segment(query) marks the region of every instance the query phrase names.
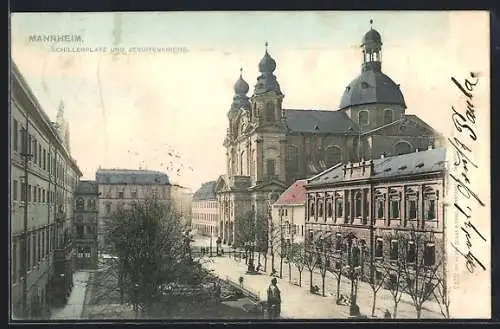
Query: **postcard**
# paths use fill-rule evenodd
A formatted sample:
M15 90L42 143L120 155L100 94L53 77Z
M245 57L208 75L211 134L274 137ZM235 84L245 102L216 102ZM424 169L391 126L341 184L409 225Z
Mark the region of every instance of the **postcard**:
M490 24L488 11L218 11L210 12L103 12L15 13L11 15L10 110L10 300L11 320L76 320L212 319L216 321L310 319L458 319L491 317L490 72Z

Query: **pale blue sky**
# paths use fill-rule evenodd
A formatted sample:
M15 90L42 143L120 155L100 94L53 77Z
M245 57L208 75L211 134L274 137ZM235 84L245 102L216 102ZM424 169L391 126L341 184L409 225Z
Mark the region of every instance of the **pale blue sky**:
M262 12L82 13L18 13L12 15L12 56L27 79L45 111L54 119L59 100L64 99L67 117L71 127L72 152L84 173L85 178L92 179L98 166L137 168L142 160L149 169L166 170L165 165L170 162L168 147L181 152L184 167L193 166L193 172L182 169L178 177L179 159L168 169L173 180L196 188L204 181L214 179L225 171L225 153L222 144L227 125L226 113L230 106L233 94L232 86L238 77L240 65L244 67L244 77L250 85L249 97L258 76L257 65L263 54L265 41L269 41L269 51L277 62L276 75L285 95L284 108L309 108L336 109L346 85L360 73L361 57L359 42L370 27L369 20L374 19L373 27L383 35L383 71L400 84L408 106L408 113L416 114L440 131L448 129L439 113L451 105L447 93L450 75L474 69L488 71L489 21L486 13L418 12ZM138 54L119 57L115 62L108 53L53 53L48 43L29 43L27 37L33 34L79 34L84 40L84 44L66 44L66 46L113 47L118 40L120 46L186 47L188 53Z

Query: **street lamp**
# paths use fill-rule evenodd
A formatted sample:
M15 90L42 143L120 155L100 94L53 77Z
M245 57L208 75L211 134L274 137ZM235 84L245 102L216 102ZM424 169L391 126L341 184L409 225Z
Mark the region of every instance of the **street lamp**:
M354 240L358 238L351 232L344 238L347 240L348 253L349 275L350 281L351 279L350 314L352 316L359 316L359 307L356 302L357 296L357 282L358 270L360 255L360 250L358 246L353 244Z

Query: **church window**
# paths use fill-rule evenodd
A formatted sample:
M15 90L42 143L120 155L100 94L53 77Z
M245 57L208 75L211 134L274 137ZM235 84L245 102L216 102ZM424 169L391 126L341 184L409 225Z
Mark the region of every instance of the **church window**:
M275 167L275 160L273 159L268 159L266 163L267 175L270 176L274 176L276 174Z
M242 176L244 173L243 166L244 168L244 151L242 151L240 155L240 175Z
M77 209L79 210L83 210L84 208L84 202L83 198L78 198L76 204Z
M339 147L335 146L329 146L326 150L326 157L327 167L331 167L338 163L342 161L342 151Z
M410 144L408 142L404 141L399 141L401 142L396 143L394 149L395 156L396 155L400 155L410 153L412 152L412 148Z
M392 109L385 109L384 112L384 124L387 124L392 122L393 120L393 113Z
M271 103L267 103L266 106L265 111L265 115L266 121L270 121L271 122L275 120L274 105Z
M287 160L288 170L291 172L298 172L299 168L299 154L298 147L294 145L289 145L287 148Z
M360 126L364 126L368 125L369 121L369 115L368 111L360 111L358 114L358 118L359 124Z

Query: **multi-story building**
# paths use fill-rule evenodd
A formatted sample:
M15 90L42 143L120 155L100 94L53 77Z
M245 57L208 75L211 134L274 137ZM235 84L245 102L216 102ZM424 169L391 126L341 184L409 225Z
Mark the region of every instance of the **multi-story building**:
M344 165L339 164L308 180L307 186L306 245L309 251L317 250L319 241L327 249L322 250L331 256L331 265L347 261L346 245L357 248L359 258L357 262L363 272L369 267L374 270L374 263L381 265L404 259L408 265L404 270L420 265L441 267L435 272L444 278L444 228L445 224L444 199L444 190L446 166L446 149L438 148ZM381 276L381 272L378 268L376 275Z
M305 184L308 182L305 180L298 180L281 194L277 200L272 206L272 226L269 232L273 232L270 238L277 239L276 233L279 233L279 238L283 238L284 242L287 244L299 243L304 242L305 230L306 193Z
M13 318L43 318L48 317L51 306L64 303L72 287L73 268L71 234L71 221L73 217L73 198L75 189L82 174L69 150L69 128L64 119L64 107L62 103L59 108L56 123L52 122L40 105L17 66L12 61L11 72L10 163L11 273L11 301Z
M75 256L75 266L78 268L94 268L97 266L98 246L97 231L99 190L96 181L80 181L75 192L75 201L74 220L73 231Z
M170 180L167 174L158 171L142 170L118 169L99 169L96 173L96 183L98 184L99 198L98 210L99 214L98 227L98 245L99 253L106 251L105 234L105 222L118 208L127 206L136 200L143 200L155 197L162 202L170 204L181 216L186 223L191 211L189 191L181 186L171 184Z
M218 216L218 204L215 192L215 185L216 181L210 181L202 184L202 186L193 194L192 203L192 228L199 234L209 236L218 236L217 228Z
M442 143L439 134L414 114L408 114L401 87L382 71L382 39L380 33L372 28L364 35L361 45L362 59L360 75L346 85L337 110L319 110L287 109L283 107L284 95L274 74L277 64L266 48L265 53L258 66L260 74L251 97L246 97L250 87L241 75L235 84L233 101L227 114L229 125L223 145L226 149L226 174L219 177L216 188L221 218L219 224L224 243L232 243L235 235L234 219L253 208L256 216L264 215L267 211L268 196L271 191L282 192L296 180L310 177L338 163L344 163L379 157L407 153Z
M188 229L190 229L192 225L191 221L192 219L192 199L193 195L190 189L186 187L176 184L172 184L171 189L171 200L172 204L179 213L181 217L181 221L184 226Z

